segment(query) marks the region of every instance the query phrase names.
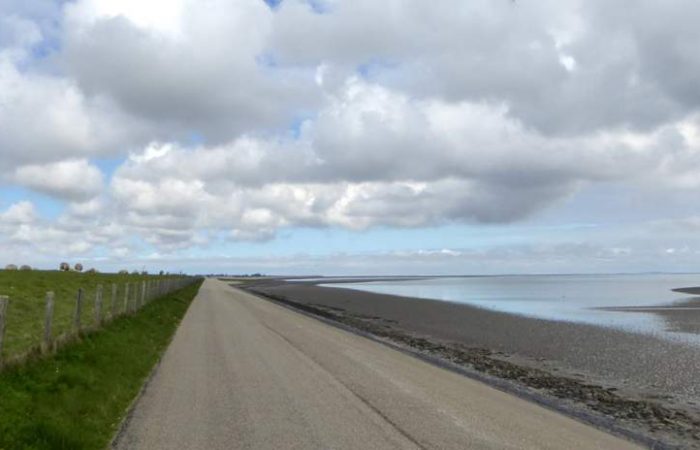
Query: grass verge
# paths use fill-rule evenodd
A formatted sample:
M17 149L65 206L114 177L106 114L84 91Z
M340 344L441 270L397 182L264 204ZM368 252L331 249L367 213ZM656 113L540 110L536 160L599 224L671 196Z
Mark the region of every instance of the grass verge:
M78 342L67 346L48 359L31 362L24 366L10 369L0 374L0 450L21 449L101 449L106 447L130 404L166 347L200 286L199 282L148 304L136 315L119 318L102 330L85 336Z

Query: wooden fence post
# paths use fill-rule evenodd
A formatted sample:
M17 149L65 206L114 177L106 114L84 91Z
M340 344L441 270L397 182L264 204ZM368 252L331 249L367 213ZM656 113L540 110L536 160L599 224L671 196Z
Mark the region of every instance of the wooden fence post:
M84 292L82 288L79 288L76 298L73 321L73 327L76 334L79 334L81 330L81 320L82 308L83 296Z
M103 292L103 287L100 283L96 288L95 299L95 312L94 310L95 318L95 323L96 327L100 327L102 322L102 314Z
M6 296L0 296L0 368L2 368L4 362L3 357L3 348L5 335L7 310L9 302L9 298Z
M50 291L46 295L44 330L42 352L50 352L52 349L52 326L54 307L54 299L55 293Z
M125 285L124 304L123 312L124 314L128 313L129 301L129 284L128 281Z
M117 315L118 308L117 293L118 287L116 283L112 284L111 306L111 315L110 320L113 320Z
M142 281L141 297L140 306L141 307L145 306L146 302L146 281Z

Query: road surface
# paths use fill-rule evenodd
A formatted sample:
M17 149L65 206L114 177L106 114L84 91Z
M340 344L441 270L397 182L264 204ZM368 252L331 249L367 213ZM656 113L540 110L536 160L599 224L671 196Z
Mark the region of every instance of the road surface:
M473 380L429 364L365 338L349 333L236 289L218 280L208 279L193 302L155 374L115 444L118 449L502 449L615 449L638 448L633 444L556 413Z

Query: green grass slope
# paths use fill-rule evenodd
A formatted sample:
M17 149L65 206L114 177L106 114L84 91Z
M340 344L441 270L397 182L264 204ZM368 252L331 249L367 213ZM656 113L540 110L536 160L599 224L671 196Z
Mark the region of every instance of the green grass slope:
M197 283L146 305L138 314L119 318L101 330L90 334L58 351L53 357L30 362L25 365L9 369L0 374L0 450L21 449L101 449L106 447L128 408L170 340L201 284Z
M137 284L140 293L140 283L145 280L155 280L162 277L141 275L128 275L47 271L11 271L1 270L0 275L0 295L9 296L10 301L7 313L6 334L3 354L7 358L26 352L40 344L43 332L46 292L52 290L55 294L55 300L53 326L53 335L58 336L71 330L75 300L79 288L84 289L84 296L82 320L83 325L88 327L94 324L94 301L97 286L102 283L104 291L103 310L111 311L111 284L118 284L117 301L119 307L123 305L125 283Z

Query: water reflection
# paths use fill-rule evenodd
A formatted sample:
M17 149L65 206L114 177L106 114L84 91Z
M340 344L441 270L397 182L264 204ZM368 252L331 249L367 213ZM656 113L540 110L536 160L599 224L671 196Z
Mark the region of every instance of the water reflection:
M373 292L464 303L489 309L544 319L579 322L624 329L629 331L664 335L675 339L689 334L700 335L700 297L674 292L674 288L700 285L700 275L655 274L651 275L575 275L463 277L361 282L348 284L323 284L329 286L349 288ZM700 341L700 337L693 335L692 341Z

